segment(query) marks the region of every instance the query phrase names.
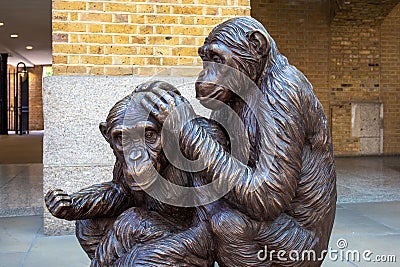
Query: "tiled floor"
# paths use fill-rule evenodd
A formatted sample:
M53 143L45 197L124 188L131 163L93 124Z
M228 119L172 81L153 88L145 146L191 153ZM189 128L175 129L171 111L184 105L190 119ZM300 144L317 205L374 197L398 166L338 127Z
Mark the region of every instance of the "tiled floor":
M0 217L13 216L34 215L43 214L43 164L36 164L10 164L0 165Z
M362 158L340 158L336 159L338 178L338 202L337 213L330 245L331 249L323 265L324 267L337 266L399 266L400 260L400 157L366 157ZM7 267L20 266L24 267L57 266L61 267L90 266L89 260L81 249L74 236L65 236L51 237L43 235L42 214L43 205L42 192L42 164L37 164L15 165L0 165L0 218L0 242L0 267ZM366 262L362 257L363 252L372 259L379 255L386 256L395 255L397 263L389 263ZM348 245L342 249L338 249L338 243ZM359 252L360 261L355 258ZM18 214L20 217L10 217ZM23 217L20 215L32 215Z
M371 203L339 204L337 211L337 215L330 244L331 251L327 253L323 267L360 266L385 266L392 267L399 266L400 258L400 201L393 202ZM37 216L0 218L0 267L41 267L45 266L72 267L89 266L90 262L86 255L80 247L75 236L44 236L42 232L42 216ZM395 256L396 262L377 263L364 261L363 255L367 250L372 252L365 255L372 260L377 256ZM345 248L339 249L338 245L347 244ZM360 254L360 261L355 257Z

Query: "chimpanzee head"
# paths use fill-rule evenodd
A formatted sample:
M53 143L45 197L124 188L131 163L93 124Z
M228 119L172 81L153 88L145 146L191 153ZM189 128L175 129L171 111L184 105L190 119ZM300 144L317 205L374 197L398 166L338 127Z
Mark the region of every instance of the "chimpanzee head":
M126 181L131 189L138 190L142 188L151 186L157 178L152 171L154 169L159 172L168 164L162 149L161 138L161 126L140 104L140 99L144 96L146 92L154 88L157 88L178 93L177 89L168 83L156 81L144 83L138 86L132 93L116 103L110 111L106 120L106 122L100 123L100 130L107 141L110 145L116 157L121 164ZM138 177L140 177L140 186L136 183Z
M239 81L244 79L239 76L244 74L256 84L259 85L260 79L262 77L269 59L276 52L276 47L274 42L262 25L256 20L250 17L238 17L226 21L214 28L205 41L203 46L199 48L198 52L203 61L203 68L196 82L196 96L204 106L213 109L218 109L223 103L228 104L236 96L233 91L242 90L246 88L236 88L241 86Z

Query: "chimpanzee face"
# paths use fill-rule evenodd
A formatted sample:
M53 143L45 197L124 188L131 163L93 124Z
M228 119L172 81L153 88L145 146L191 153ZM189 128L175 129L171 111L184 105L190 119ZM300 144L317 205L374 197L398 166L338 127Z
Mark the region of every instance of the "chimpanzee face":
M227 104L240 93L241 95L245 92L249 82L257 83L260 76L264 69L269 48L269 43L265 36L259 31L251 31L246 34L245 40L242 39L243 45L234 44L226 42L223 38L210 38L212 41L206 41L204 45L199 48L198 52L203 61L203 69L200 73L195 85L197 99L199 99L201 104L210 109L218 109Z
M203 61L203 69L200 73L195 85L196 91L196 98L199 99L201 104L210 109L217 109L232 98L233 93L226 85L228 82L229 75L223 65L236 68L233 58L233 54L227 46L220 42L213 42L199 48L199 55Z
M130 115L129 123L123 126L117 127L111 131L111 136L110 141L115 153L125 165L124 170L125 178L128 185L135 190L139 190L139 184L142 189L151 186L157 179L154 170L159 172L165 162L163 152L162 154L161 134L161 130L158 124L151 118L147 118L147 114L139 113Z

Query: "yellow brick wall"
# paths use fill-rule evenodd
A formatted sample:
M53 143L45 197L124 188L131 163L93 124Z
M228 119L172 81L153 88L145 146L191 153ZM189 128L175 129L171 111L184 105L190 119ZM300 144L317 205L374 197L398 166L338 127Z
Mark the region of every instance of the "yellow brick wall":
M197 50L213 27L226 19L236 16L250 15L250 0L244 0L107 0L53 0L52 24L53 28L53 75L150 75L168 68L170 66L197 64L200 60L197 55Z
M400 154L400 3L386 18L382 24L381 35L381 89L380 100L383 104L384 110L384 123L383 127L384 135L384 152L388 154Z
M387 5L372 5L368 1L358 0L351 1L336 11L331 1L325 0L304 1L300 0L287 1L267 0L251 0L251 15L261 21L277 43L279 50L288 57L289 62L299 68L308 78L313 85L316 94L322 103L331 127L333 142L336 155L359 155L361 151L360 138L352 136L352 116L351 104L357 102L382 102L384 107L383 114L384 127L383 136L384 143L383 150L384 154L400 154L400 148L400 67L399 63L400 39L400 4L396 5L397 1L386 1Z

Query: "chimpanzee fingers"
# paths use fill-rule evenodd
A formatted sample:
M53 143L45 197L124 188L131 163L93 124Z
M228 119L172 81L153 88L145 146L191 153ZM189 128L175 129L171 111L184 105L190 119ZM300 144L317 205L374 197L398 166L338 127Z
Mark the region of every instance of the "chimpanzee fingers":
M49 203L53 202L56 197L61 196L69 196L66 192L61 189L56 189L52 190L49 190L46 195L45 198L45 202Z
M51 213L55 216L62 218L66 217L71 210L72 207L70 203L66 203L60 202L52 209Z
M46 197L47 197L45 201L47 207L52 214L56 216L59 216L63 209L70 208L72 207L72 201L71 196L70 196L63 191L61 190L55 190L57 191L52 191L47 194Z
M152 92L160 98L163 102L167 104L170 109L173 108L174 108L178 105L176 105L175 96L179 96L179 95L172 91L170 91L160 90L159 88L156 88L152 89Z
M61 196L57 196L50 201L46 203L49 207L50 209L54 209L60 203L64 203L70 205L72 204L72 201L70 196L66 196L60 195Z
M157 107L159 111L162 112L168 109L167 104L168 103L163 102L162 98L160 97L156 94L152 92L147 92L144 98L145 98L150 102L154 104L152 105L155 105L156 109Z
M157 119L160 118L160 110L154 106L154 103L150 100L147 98L145 97L141 99L141 102L140 102L143 108Z

